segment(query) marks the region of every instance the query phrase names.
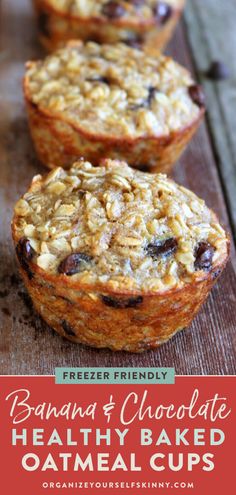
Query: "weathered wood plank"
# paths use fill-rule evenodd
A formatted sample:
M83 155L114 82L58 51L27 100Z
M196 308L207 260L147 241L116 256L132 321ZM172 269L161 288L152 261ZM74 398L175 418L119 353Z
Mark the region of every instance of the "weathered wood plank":
M185 19L188 33L188 37L191 45L193 58L196 66L199 78L204 85L207 97L208 107L208 119L220 175L224 189L235 237L236 239L236 141L235 137L236 121L236 58L235 54L236 44L236 32L235 28L236 16L236 4L235 0L225 0L222 5L222 0L188 0L188 4L185 15ZM218 82L207 79L204 75L205 72L214 60L221 60L227 65L230 71L231 75L229 79L224 81Z
M39 50L36 40L36 33L28 0L3 0L1 16L2 22L0 33L0 150L0 186L1 190L0 205L1 218L0 245L0 374L53 374L55 366L174 366L178 374L234 374L236 370L235 355L236 302L235 285L236 279L231 262L202 310L190 328L156 351L140 355L115 354L105 350L99 351L71 344L61 339L43 323L39 317L33 312L22 284L16 275L16 266L10 232L10 223L13 206L16 200L25 190L33 174L44 172L36 160L29 136L21 88L21 80L24 69L24 62L29 58L38 56ZM203 125L175 170L175 178L180 182L202 196L218 214L225 225L229 225L223 194L205 125ZM180 26L170 51L181 62L191 67L191 57L186 42L184 30Z

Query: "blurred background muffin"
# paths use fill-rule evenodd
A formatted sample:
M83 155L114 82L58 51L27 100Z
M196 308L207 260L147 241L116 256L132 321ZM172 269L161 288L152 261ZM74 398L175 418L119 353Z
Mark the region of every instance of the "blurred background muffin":
M133 46L143 46L148 49L155 50L162 49L170 39L184 7L185 0L167 0L163 1L151 0L33 0L36 8L40 38L44 46L50 50L60 47L66 40L73 39L92 40L101 43L115 43L119 41L123 41Z

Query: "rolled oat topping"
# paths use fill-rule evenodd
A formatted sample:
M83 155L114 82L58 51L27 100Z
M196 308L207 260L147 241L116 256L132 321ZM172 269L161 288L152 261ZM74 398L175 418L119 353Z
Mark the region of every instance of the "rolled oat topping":
M155 17L157 12L160 12L166 15L167 10L171 8L176 9L182 9L185 0L167 0L163 1L153 0L46 0L46 3L57 11L79 17L84 18L92 18L103 17L112 20L123 19L137 23L152 19Z
M126 163L107 159L98 168L85 161L76 162L68 172L60 168L55 169L45 177L37 176L33 181L31 188L15 206L14 230L16 238L20 243L20 252L24 251L27 263L31 263L55 277L66 277L69 282L92 285L99 284L115 291L144 291L163 292L171 288L179 288L197 278L205 277L207 272L214 272L219 262L226 257L228 246L227 237L212 211L207 208L204 202L193 193L161 174L151 175L131 169ZM116 297L104 299L104 304L119 307L124 301ZM127 307L135 307L143 301L135 296L126 300Z
M84 43L71 43L66 47L49 56L45 60L34 63L29 63L27 74L28 98L43 111L48 112L56 117L63 115L63 119L71 123L91 135L139 138L147 136L167 136L174 131L180 131L199 118L203 104L200 87L195 85L188 71L169 58L162 55L158 57L147 56L142 50L138 50L122 43L115 45L99 45L92 42Z

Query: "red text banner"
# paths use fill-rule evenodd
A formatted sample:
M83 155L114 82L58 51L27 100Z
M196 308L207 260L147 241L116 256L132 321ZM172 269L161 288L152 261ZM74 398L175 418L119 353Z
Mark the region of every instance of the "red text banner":
M55 385L55 377L0 377L1 451L1 492L5 495L13 495L17 492L26 495L61 494L72 495L130 495L165 494L219 495L225 492L229 495L234 494L235 436L235 403L234 399L235 377L193 377L176 377L175 384L170 386L148 385Z

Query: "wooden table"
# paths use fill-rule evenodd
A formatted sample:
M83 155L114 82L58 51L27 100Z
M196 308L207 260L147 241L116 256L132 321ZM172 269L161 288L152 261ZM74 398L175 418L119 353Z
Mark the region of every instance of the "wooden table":
M0 374L53 374L55 366L174 366L178 374L234 374L236 370L235 352L236 302L235 252L233 247L231 260L219 283L214 289L204 307L189 329L179 334L169 342L156 351L138 355L111 352L106 350L99 351L69 343L57 336L34 312L30 301L18 277L11 237L10 224L13 206L16 200L26 189L33 175L46 172L37 161L29 135L22 93L21 84L25 60L40 56L34 20L29 0L2 0L1 7L0 54L0 184L1 188L0 207L1 216L0 267ZM231 59L236 49L235 21L236 17L235 0L225 0L223 18L221 0L189 0L184 22L179 27L169 52L179 61L192 69L194 64L196 75L204 83L207 95L209 111L205 122L175 169L175 179L204 198L217 213L227 228L235 233L236 219L235 199L236 187L236 141L234 136L236 121L236 61ZM232 76L229 81L215 83L207 81L202 74L212 59L217 58L219 50L231 66Z

